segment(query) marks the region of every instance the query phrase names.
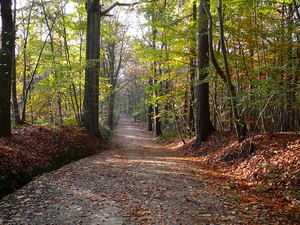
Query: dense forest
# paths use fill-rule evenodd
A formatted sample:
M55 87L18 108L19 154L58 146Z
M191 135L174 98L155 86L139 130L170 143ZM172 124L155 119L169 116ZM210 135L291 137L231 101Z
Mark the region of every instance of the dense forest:
M187 193L186 179L190 177L196 193L201 191L197 184L210 183L206 188L220 196L232 196L243 205L241 216L252 214L243 222L268 217L266 210L277 217L269 216L275 224L294 221L298 222L300 205L300 91L300 0L124 0L119 2L106 0L0 0L1 13L0 88L0 198L15 191L36 177L87 156L96 155L104 160L102 167L99 162L85 164L94 168L92 174L78 162L78 171L84 186L94 184L94 180L108 181L111 185L99 185L101 192L107 186L111 195L116 196L114 187L125 186L122 199L135 182L140 186L145 184L151 193L161 194L173 186L182 185L182 193L185 198ZM167 179L163 183L168 189L154 188L148 178L133 179L142 170L153 172L153 185L161 175L159 168L165 171L167 165L172 165L166 173L173 176L174 167L179 170L174 184ZM190 199L184 198L184 204L196 203L204 198L197 196ZM135 176L128 178L128 171L132 171ZM85 177L90 177L93 182L86 183ZM16 212L7 208L4 214ZM211 217L211 212L199 216ZM108 163L105 157L113 158ZM113 176L122 167L118 176ZM107 192L99 197L108 197ZM143 213L136 218L145 218ZM230 220L235 216L223 217ZM80 213L81 209L77 208L75 213ZM189 167L189 173L183 172ZM143 197L146 189L142 188Z
M61 1L34 0L28 1L1 1L2 30L1 34L0 119L0 136L11 136L11 127L27 122L33 124L79 125L85 127L92 133L101 138L99 126L106 126L113 129L121 112L133 115L136 121L144 123L147 130L152 131L158 136L164 133L177 133L181 138L198 136L195 147L206 141L214 130L235 130L238 140L243 140L247 133L265 132L271 135L276 132L299 131L300 127L299 89L300 57L299 41L300 5L297 0L254 0L250 1L232 0L204 0L198 1L164 0L129 2L69 0Z

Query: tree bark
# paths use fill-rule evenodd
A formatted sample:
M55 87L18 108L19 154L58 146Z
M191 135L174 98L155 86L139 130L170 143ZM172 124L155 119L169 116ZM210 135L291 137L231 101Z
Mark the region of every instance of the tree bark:
M154 112L153 110L154 116L154 128L155 136L158 136L162 134L161 127L160 117L159 112L159 105L156 99L155 102L153 106ZM152 29L152 46L153 50L156 50L156 42L157 34L158 32L156 27L154 24L157 20L157 15L154 13L152 13L152 24L153 22ZM154 87L157 82L156 77L155 79L157 72L157 62L155 59L152 63L153 69L152 67L153 78L152 80ZM154 90L153 93L154 96L157 96L158 94L157 90Z
M10 105L11 95L11 80L12 68L14 52L14 48L15 34L11 8L12 2L11 0L0 0L1 7L1 11L2 27L1 33L2 41L1 39L0 62L0 120L0 137L5 136L11 136L11 124L10 115L11 117L10 109L11 103Z
M209 65L209 58L208 53L209 55L208 34L208 19L204 8L202 4L200 6L199 17L200 21L199 27L198 50L198 80L199 84L197 84L196 89L197 104L196 113L196 118L197 138L195 143L193 147L198 148L202 142L207 141L210 135L215 129L210 119L209 93L209 84L204 80L207 78L208 74L207 70ZM206 0L207 4L210 0Z
M147 131L153 131L152 120L153 114L152 105L148 105L147 112Z
M86 4L87 16L87 29L86 52L86 57L87 65L85 71L85 83L84 100L83 125L90 133L94 134L98 138L102 139L102 137L99 128L99 87L100 53L100 20L102 16L106 16L114 7L119 6L131 6L137 4L137 2L131 4L115 2L108 9L101 11L100 4L100 0L87 0Z
M159 113L159 108L157 104L155 107L154 105L154 115L155 117L154 122L155 130L154 128L155 132L155 136L163 135L162 134L161 125Z
M86 5L87 13L87 29L86 52L86 57L87 65L85 71L85 82L84 103L84 107L83 124L86 129L97 137L101 139L102 137L100 133L99 126L99 75L100 61L99 63L100 55L100 5L99 0L89 0Z

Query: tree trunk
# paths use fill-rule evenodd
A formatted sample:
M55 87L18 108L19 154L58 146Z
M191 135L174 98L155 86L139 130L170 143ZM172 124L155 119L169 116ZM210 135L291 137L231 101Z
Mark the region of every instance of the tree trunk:
M107 50L109 55L108 58L109 62L107 63L109 64L108 69L108 73L109 77L108 78L109 82L111 85L111 87L109 91L110 92L108 98L108 118L107 122L110 129L113 129L114 108L115 100L115 96L116 78L116 71L119 71L119 68L115 69L115 52L116 44L117 43L113 42Z
M209 53L210 53L212 62L217 72L221 78L227 86L229 93L230 100L235 128L235 130L237 134L237 139L240 141L242 137L246 135L246 128L244 118L243 116L238 114L238 111L236 99L236 93L235 88L231 81L231 78L227 61L226 49L225 44L223 28L222 7L222 2L223 1L219 0L218 13L219 11L220 33L220 41L222 49L223 58L224 62L225 72L222 70L217 61L214 54L212 38L212 23L213 23L211 14L207 3L205 0L201 0L201 6L203 6L207 15L209 24L207 35L208 33Z
M99 61L100 55L100 7L99 0L89 0L86 5L87 11L87 24L86 57L87 65L85 71L85 81L84 102L84 106L83 125L88 131L96 136L101 139L102 138L100 133L99 126L99 71L100 65Z
M13 116L15 124L20 125L24 124L23 123L20 116L20 112L18 104L17 92L16 77L16 63L15 54L13 57L12 74L12 94L13 112Z
M153 115L152 114L152 105L148 105L147 114L147 131L153 131L152 120Z
M147 116L147 131L153 131L153 124L152 126L153 118L152 120L153 116L153 105L150 103L148 103ZM152 84L153 80L150 76L148 83L150 87L153 83ZM151 96L147 97L150 98L150 97Z
M27 95L27 71L28 67L27 62L28 62L27 57L27 53L26 48L27 50L27 45L29 38L29 29L31 21L31 13L33 9L34 3L35 2L32 2L29 10L28 19L26 22L24 21L22 22L25 29L25 22L26 24L27 22L25 37L24 37L23 56L23 80L22 99L22 108L21 119L21 123L25 123L23 122L26 121L26 113Z
M11 0L0 0L1 7L1 11L2 27L1 33L2 41L1 39L0 62L0 112L0 137L5 136L10 136L11 134L10 106L11 92L11 80L12 68L14 52L14 48L15 34L11 8L12 2Z
M195 72L195 68L196 66L194 62L194 59L190 59L190 66L189 64L190 70L190 84L189 91L190 97L189 102L188 119L188 123L190 135L191 135L194 133L195 129L195 123L194 108L195 94L195 90L194 86L196 74Z
M132 6L138 3L122 3L116 2L107 9L102 11L101 12L100 5L100 0L87 0L86 4L87 16L87 26L86 55L87 65L85 71L85 80L84 103L83 124L87 129L87 130L102 140L102 137L99 128L99 96L100 54L100 20L102 16L106 16L108 12L117 6Z
M224 32L223 19L223 11L222 0L219 0L218 10L220 27L220 39L223 58L224 63L225 73L227 84L229 91L231 102L232 112L236 131L237 135L237 139L240 141L245 135L246 137L246 127L243 115L242 114L240 115L238 110L236 98L236 91L234 86L232 83L231 79L231 75L229 71L229 69L227 57L227 52L225 44Z
M209 60L208 53L209 55L208 34L208 20L203 6L201 3L200 8L199 16L200 20L199 28L198 55L198 72L199 70L198 80L199 84L196 87L197 106L196 111L196 118L197 138L195 143L193 147L198 148L202 142L207 141L210 135L215 129L211 122L210 117L209 94L209 84L205 80L208 75L207 71L209 64ZM209 0L205 1L209 4Z
M162 134L161 125L159 114L159 109L158 105L156 106L154 106L154 115L155 117L154 122L155 130L154 128L155 132L155 136L158 136Z
M17 93L16 76L16 64L15 49L15 45L14 47L13 54L12 59L13 57L12 68L12 76L11 74L12 80L12 96L13 110L13 114L14 122L19 125L23 124L22 123L20 115L20 111L18 105ZM13 26L14 26L13 30L15 30L16 18L16 0L14 0L14 9Z
M197 44L196 36L198 35L195 35L195 39L196 40L192 39L193 43L191 48L191 52L192 58L191 56L189 64L190 82L189 80L190 84L189 90L190 94L189 108L188 121L189 130L191 136L195 131L195 118L194 111L195 91L195 87L194 89L196 74L196 61L197 55L196 42ZM193 3L193 15L192 20L195 21L196 21L197 17L197 8L195 0Z
M107 124L110 129L113 129L114 127L114 112L115 96L115 88L114 86L112 91L111 89L112 94L111 92L108 98L108 116L107 123L109 124Z

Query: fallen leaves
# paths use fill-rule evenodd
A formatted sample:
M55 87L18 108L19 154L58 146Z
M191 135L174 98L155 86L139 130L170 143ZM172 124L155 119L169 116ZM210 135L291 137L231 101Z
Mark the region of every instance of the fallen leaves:
M40 220L44 218L47 223L57 224L62 221L69 224L88 224L92 221L99 224L184 224L293 224L297 220L296 216L299 211L292 204L295 193L291 193L291 199L282 199L283 194L299 181L297 170L299 166L299 141L284 135L271 140L263 135L259 135L254 138L256 148L254 154L246 157L240 153L236 159L226 161L222 159L224 153L238 150L241 145L234 140L235 136L228 132L216 132L209 141L202 144L201 148L196 150L191 148L192 142L177 149L186 156L181 157L178 153L152 145L143 135L132 140L137 129L123 130L124 134L130 133L130 140L122 139L103 155L95 156L74 163L53 173L45 174L34 181L18 195L10 198L16 200L9 205L0 201L0 208L4 209L5 221L15 222L19 220L28 221L41 224ZM13 160L19 160L21 154L25 154L21 161L17 161L14 168L17 175L24 162L37 164L51 155L58 155L65 151L72 156L76 151L65 149L70 145L80 148L85 145L94 146L99 144L91 138L80 128L39 128L33 127L26 131L22 130L17 132L21 137L16 135L11 139L0 139L0 145L4 150L0 152ZM39 214L34 218L30 218L33 212ZM174 142L170 144L178 148L179 144ZM130 122L123 127L131 128ZM40 154L46 151L45 157Z
M92 154L101 149L102 145L99 140L91 135L83 128L76 126L68 126L58 127L56 126L42 127L31 125L26 125L26 126L14 128L12 137L4 137L0 138L0 199L5 195L14 191L31 180L36 176L50 170L56 169L68 163L73 160L81 158Z
M273 137L269 137L265 134L258 134L253 136L253 142L255 145L255 149L253 153L248 156L238 153L246 143L247 139L242 143L238 143L234 134L230 132L221 132L219 131L212 134L211 138L197 149L193 149L192 146L195 140L193 138L187 145L180 145L179 139L170 144L166 145L169 149L178 151L188 159L199 163L202 172L210 176L207 181L218 187L220 192L225 194L221 187L238 196L237 199L243 206L253 208L257 207L261 210L267 208L276 207L278 218L284 218L285 213L290 214L294 213L299 214L300 204L300 140L299 135L292 133L277 133ZM265 205L260 205L256 202L265 202ZM225 185L219 186L220 183Z
M211 217L213 215L209 214L198 214L198 216L203 217Z

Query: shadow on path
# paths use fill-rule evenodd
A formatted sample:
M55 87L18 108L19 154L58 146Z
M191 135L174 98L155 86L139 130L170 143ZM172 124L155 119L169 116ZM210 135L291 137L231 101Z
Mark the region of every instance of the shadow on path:
M253 218L245 212L247 208L236 209L236 204L229 198L214 194L211 186L205 182L204 176L201 175L201 170L191 161L154 143L147 132L142 130L130 117L122 116L117 128L118 136L112 148L98 155L92 156L70 164L52 173L45 174L27 185L15 194L6 197L0 204L0 224L107 224L111 225L120 224L236 224L245 224L251 220L258 224L265 224L268 217Z

